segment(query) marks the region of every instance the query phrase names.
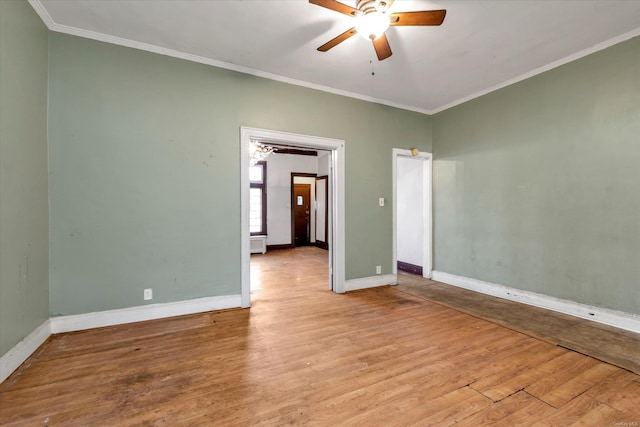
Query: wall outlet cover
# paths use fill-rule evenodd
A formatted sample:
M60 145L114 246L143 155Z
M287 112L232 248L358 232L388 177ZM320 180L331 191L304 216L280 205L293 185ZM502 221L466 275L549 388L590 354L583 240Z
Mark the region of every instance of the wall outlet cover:
M153 293L152 288L148 288L143 290L143 296L144 300L152 300L153 298Z

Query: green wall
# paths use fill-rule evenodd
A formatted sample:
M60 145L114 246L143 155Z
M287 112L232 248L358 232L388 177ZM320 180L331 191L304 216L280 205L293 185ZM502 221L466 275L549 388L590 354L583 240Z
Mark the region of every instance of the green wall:
M0 4L0 355L4 354L49 318L49 250L47 148L47 95L48 31L38 16L26 1L2 0Z
M435 257L436 270L602 307L640 314L640 37L630 40L433 116Z
M377 207L378 196L391 199L391 147L431 149L431 119L424 115L163 56L66 35L51 34L49 153L50 157L51 241L51 315L63 315L142 305L142 288L154 287L154 303L240 293L240 245L239 126L249 126L346 140L346 279L375 275L375 265L383 265L383 273L391 273L392 207Z
M378 208L377 197L391 198L391 147L434 151L435 269L594 305L640 314L640 96L640 38L633 39L431 117L137 50L59 34L50 34L26 1L1 0L0 5L0 112L1 184L0 355L4 353L49 317L142 305L142 288L154 287L154 303L240 293L239 127L243 125L346 140L346 279L372 276L376 265L391 273L391 207ZM49 179L47 173L47 118L48 122Z

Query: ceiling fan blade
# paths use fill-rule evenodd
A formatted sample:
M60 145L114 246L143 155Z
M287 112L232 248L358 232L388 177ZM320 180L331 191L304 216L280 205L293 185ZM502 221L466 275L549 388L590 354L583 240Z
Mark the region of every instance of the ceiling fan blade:
M356 16L360 14L359 10L340 2L333 0L309 0L309 3L317 5L337 12L342 13L349 16Z
M389 44L385 34L383 33L380 37L372 41L378 58L380 62L381 61L391 56L392 52Z
M446 10L432 10L430 11L400 12L391 14L390 19L390 26L440 26L444 20L446 14Z
M318 51L325 52L334 47L340 43L346 40L357 33L355 27L348 30L334 38L328 42L317 48Z

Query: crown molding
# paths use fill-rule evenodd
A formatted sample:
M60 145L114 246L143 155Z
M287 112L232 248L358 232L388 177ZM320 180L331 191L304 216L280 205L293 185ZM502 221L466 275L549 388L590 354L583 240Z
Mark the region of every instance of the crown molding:
M56 23L47 12L40 0L28 0L48 28L52 31L136 49L150 52L198 63L238 72L276 81L330 93L360 100L384 105L400 109L412 111L428 115L430 110L402 104L361 94L312 83L283 76L243 66L162 47L119 37Z
M429 114L435 114L446 110L466 102L511 85L530 78L584 57L640 35L640 27L631 31L615 37L550 63L488 88L459 99L443 106L430 110Z
M428 115L433 115L474 99L535 76L632 38L640 35L640 27L628 32L585 49L485 89L433 109L428 109L402 104L357 93L316 84L230 63L149 44L56 23L42 4L40 0L27 0L48 28L52 31L136 49L212 66L272 80L369 102Z
M39 0L28 0L28 2L36 12L39 16L48 29L53 31L53 26L56 25L51 17L48 12Z

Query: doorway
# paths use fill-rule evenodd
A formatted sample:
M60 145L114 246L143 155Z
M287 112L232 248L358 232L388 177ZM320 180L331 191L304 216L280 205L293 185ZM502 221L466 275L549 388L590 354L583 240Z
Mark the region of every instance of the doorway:
M294 184L292 193L293 197L292 210L293 232L293 241L295 247L308 246L311 241L310 233L311 229L311 184Z
M344 160L345 142L341 140L246 127L240 127L240 136L241 204L241 275L241 307L251 307L250 284L250 244L249 221L249 147L251 141L261 142L267 144L284 145L292 147L309 148L329 151L330 179L329 203L331 207L328 214L330 242L328 258L329 262L329 288L337 293L345 293L345 233L344 222L345 214L344 181L345 177Z
M431 278L432 270L432 157L431 153L420 152L413 156L411 150L393 149L392 157L393 165L393 251L392 268L393 274L397 276L398 269L420 275L426 278Z
M291 172L291 240L293 247L297 247L315 245L316 217L315 181L317 174L313 173L307 173Z

